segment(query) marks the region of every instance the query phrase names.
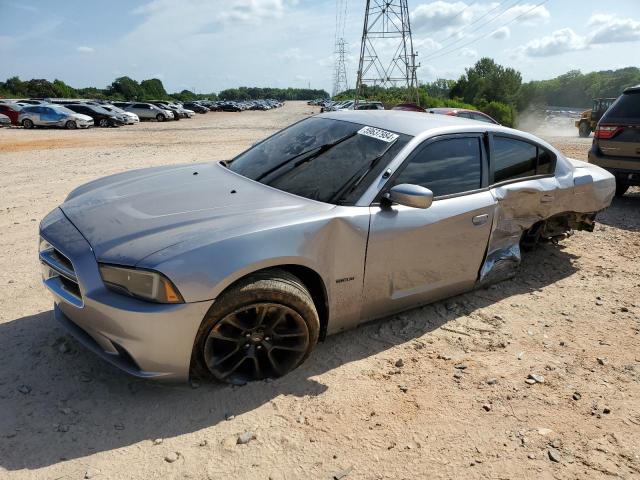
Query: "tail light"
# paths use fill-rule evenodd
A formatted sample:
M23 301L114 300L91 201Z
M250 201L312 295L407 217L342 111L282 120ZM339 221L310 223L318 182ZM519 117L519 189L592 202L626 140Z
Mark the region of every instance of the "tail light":
M595 138L604 139L610 139L614 137L618 133L622 130L622 126L612 125L597 125L594 135Z

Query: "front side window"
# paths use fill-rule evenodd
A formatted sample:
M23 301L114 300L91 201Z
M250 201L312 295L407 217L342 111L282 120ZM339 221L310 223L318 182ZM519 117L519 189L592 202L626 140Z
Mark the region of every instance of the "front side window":
M432 191L435 197L440 196L460 193L477 189L481 187L482 161L480 139L476 137L456 138L437 141L426 146L413 155L409 162L393 182L394 185L406 183L424 186Z
M353 204L363 192L370 178L380 172L409 140L410 136L374 129L364 130L365 125L331 119L311 117L279 132L236 157L228 167L233 171L258 182L307 198L329 203Z

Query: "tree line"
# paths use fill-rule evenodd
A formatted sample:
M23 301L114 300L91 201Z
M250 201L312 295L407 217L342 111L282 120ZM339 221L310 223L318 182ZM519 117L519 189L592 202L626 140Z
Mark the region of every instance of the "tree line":
M33 79L24 81L16 76L0 83L0 98L84 98L118 100L124 101L129 100L143 101L148 100L167 100L174 99L182 101L188 101L202 99L249 100L267 98L274 98L280 100L309 100L317 98L325 98L330 95L325 91L320 89L290 88L271 88L243 87L224 90L217 94L214 92L197 94L188 90L168 94L161 80L156 78L143 80L139 82L127 76L117 78L109 85L103 89L93 87L83 88L75 88L58 79L51 82L45 79Z
M640 84L640 69L633 67L582 74L580 71L574 70L553 79L527 82L523 84L521 73L514 69L500 65L490 58L482 58L456 80L446 79L439 79L434 82L421 84L418 88L419 104L425 108L448 107L467 108L481 111L491 116L503 125L514 126L517 120L517 113L532 107L538 108L549 105L571 107L589 107L593 98L619 96L626 87ZM406 88L365 87L362 98L379 100L389 107L405 101L411 97ZM338 98L343 99L354 98L355 90L340 93Z

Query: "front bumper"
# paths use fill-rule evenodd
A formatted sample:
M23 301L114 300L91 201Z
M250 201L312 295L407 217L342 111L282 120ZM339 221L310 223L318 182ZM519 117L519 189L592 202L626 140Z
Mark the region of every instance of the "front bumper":
M43 220L40 232L42 237L70 261L79 287L79 298L75 298L50 279L43 281L55 298L54 317L86 347L110 363L135 376L145 378L155 378L171 381L184 381L188 380L192 349L196 334L202 320L213 301L177 304L158 304L139 300L113 292L105 287L99 274L98 265L91 247L60 209L56 209Z

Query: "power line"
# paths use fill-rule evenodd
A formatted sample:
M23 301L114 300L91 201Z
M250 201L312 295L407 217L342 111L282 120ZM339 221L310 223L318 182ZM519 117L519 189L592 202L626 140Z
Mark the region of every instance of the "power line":
M493 33L492 31L485 34L475 38L468 42L463 44L458 47L447 52L443 52L434 56L428 57L429 59L433 59L448 55L482 39L485 38ZM498 27L499 28L509 25L520 18L526 15L532 11L548 2L550 0L543 0L531 8Z
M508 6L502 11L485 22L484 22L472 30L465 33L470 34L477 32L482 29L509 11L524 0L516 0L515 2ZM436 55L440 52L448 49L461 41L465 40L465 37L461 37L446 45L444 45L432 52L425 57L425 60L429 59ZM462 32L464 28L453 34L456 35ZM467 28L474 24L473 23L465 27ZM480 18L475 22L476 24L480 19ZM492 9L493 12L496 9Z

